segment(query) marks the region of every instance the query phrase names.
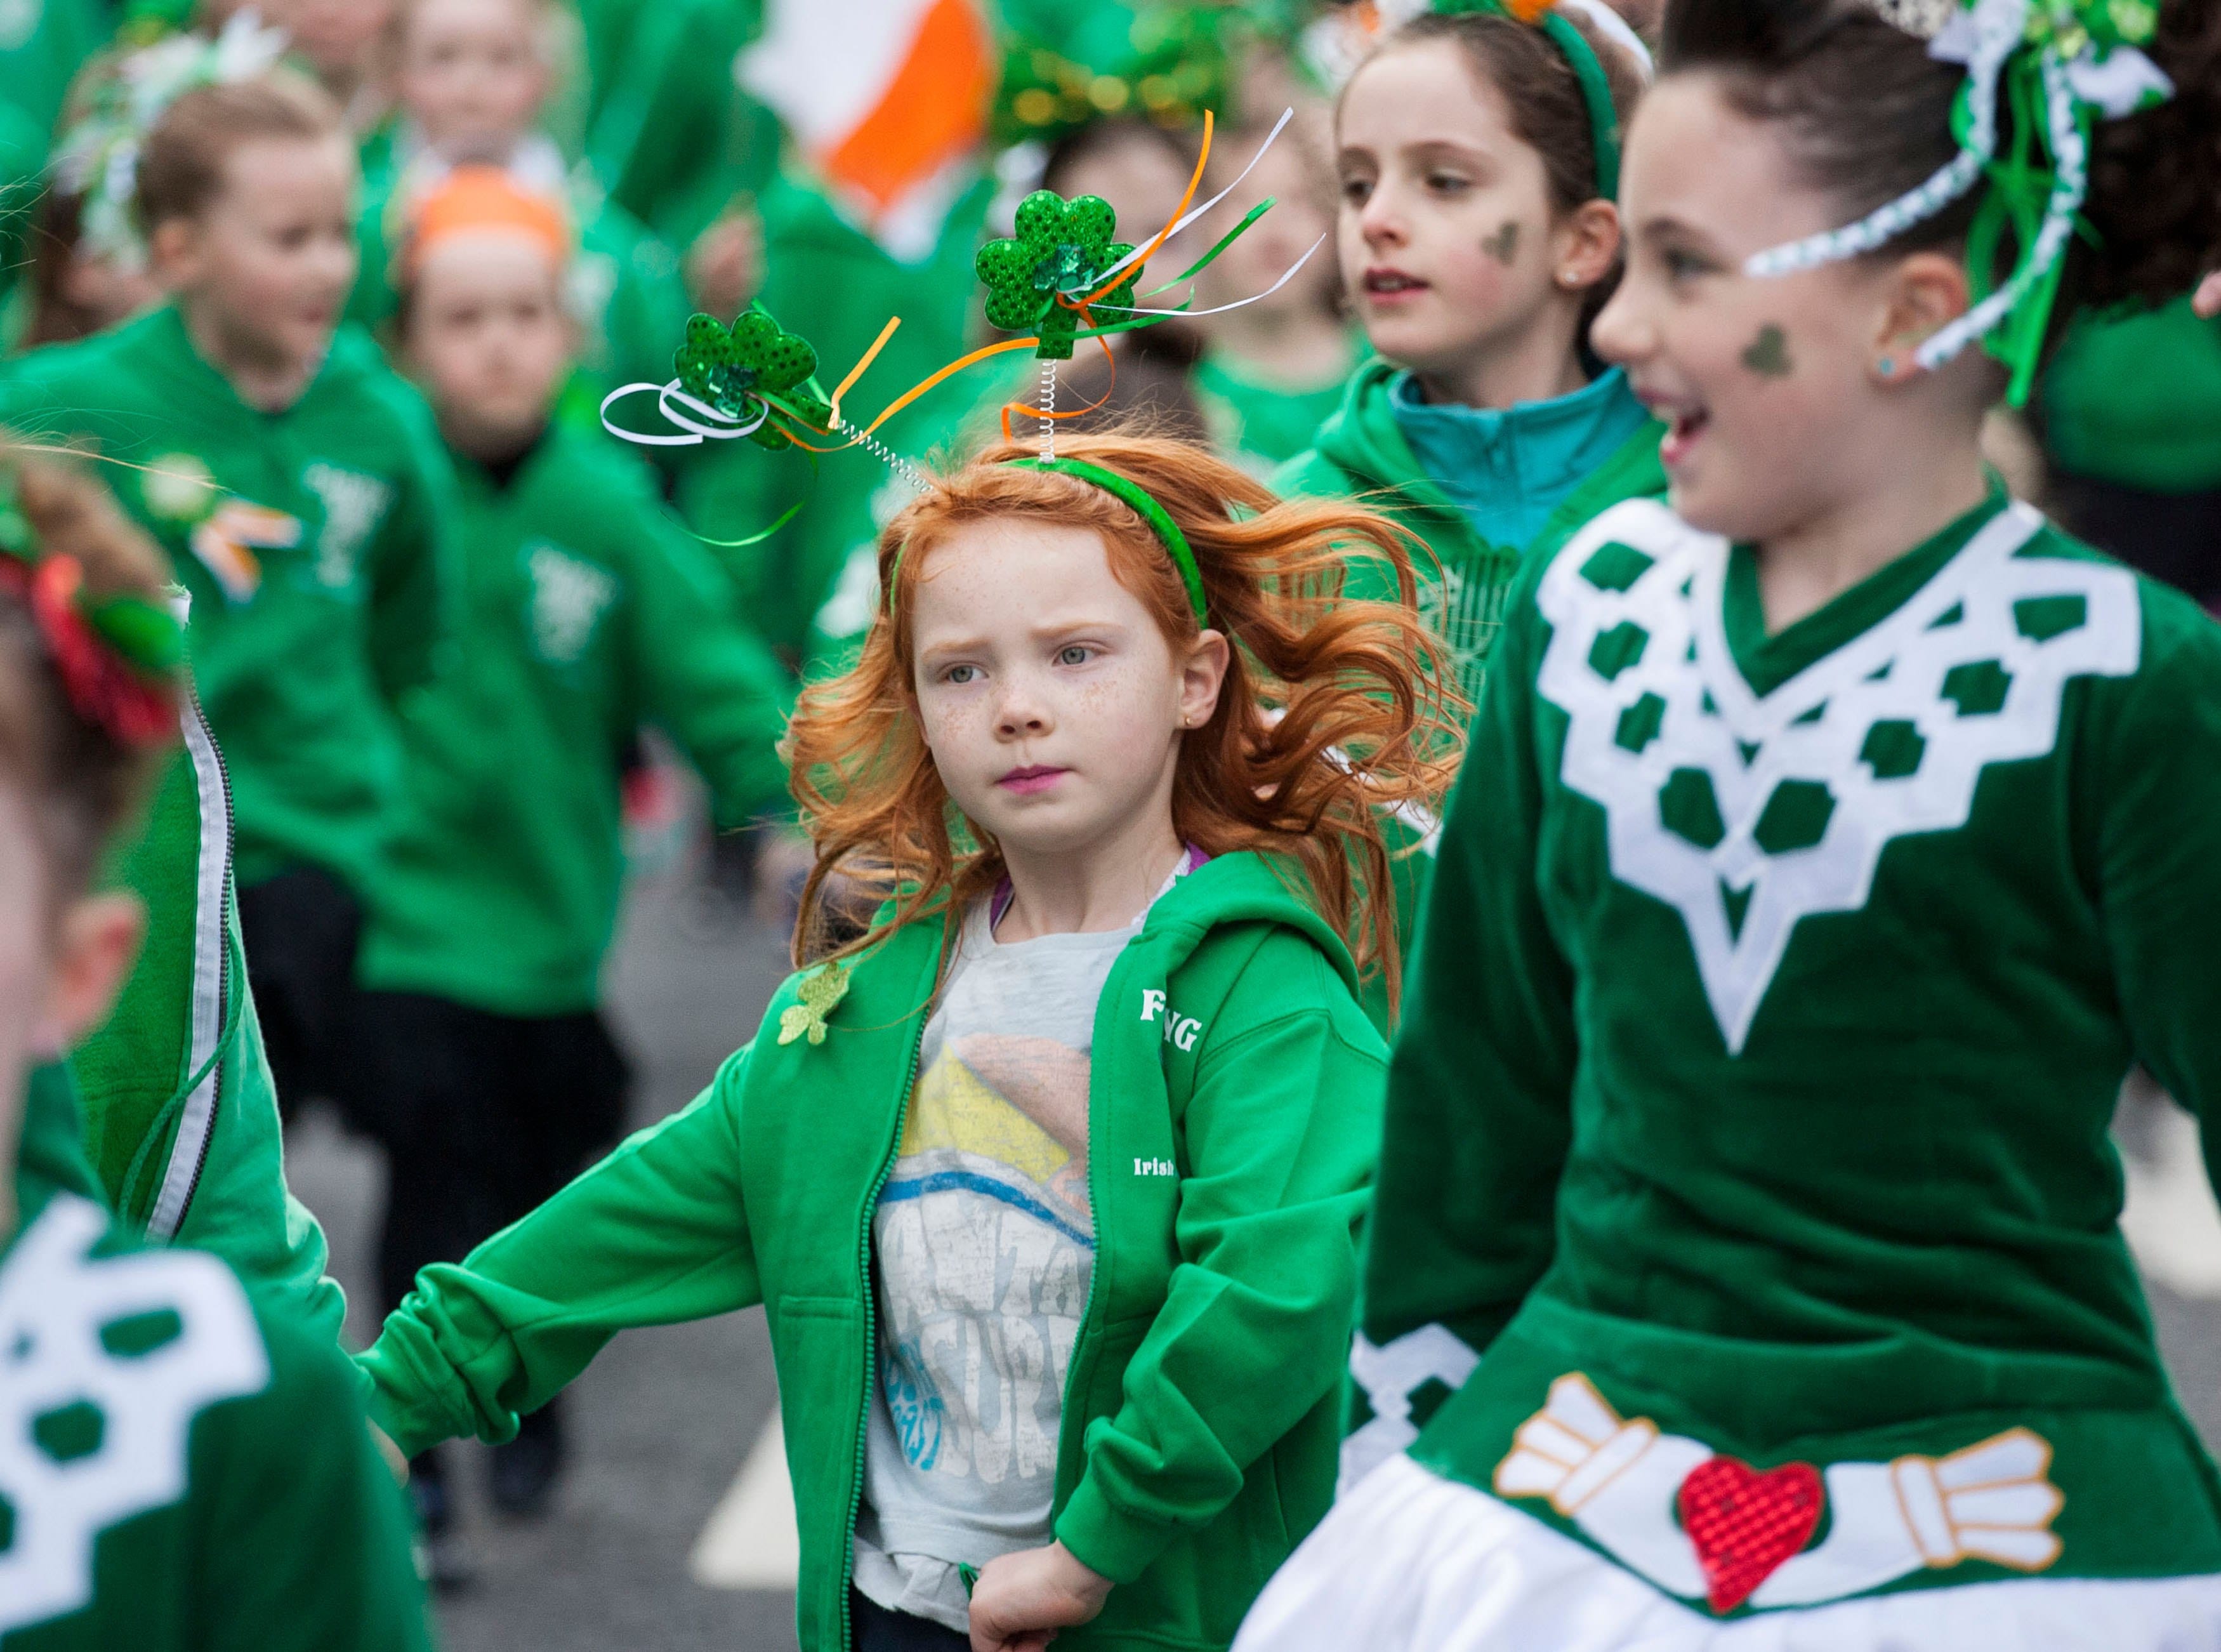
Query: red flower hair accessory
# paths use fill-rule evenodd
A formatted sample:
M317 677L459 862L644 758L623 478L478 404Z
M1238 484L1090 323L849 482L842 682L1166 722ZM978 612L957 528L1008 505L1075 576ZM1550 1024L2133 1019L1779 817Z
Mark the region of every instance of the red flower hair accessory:
M153 603L134 597L93 600L85 592L82 566L73 555L49 555L33 564L11 553L0 555L0 586L22 598L74 710L122 745L140 748L160 745L176 737L178 727L177 670L182 660L182 632L174 618Z

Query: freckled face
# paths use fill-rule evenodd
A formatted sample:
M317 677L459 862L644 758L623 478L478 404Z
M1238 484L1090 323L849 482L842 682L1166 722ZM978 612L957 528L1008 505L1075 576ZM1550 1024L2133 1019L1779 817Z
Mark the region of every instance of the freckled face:
M1423 375L1456 373L1495 340L1524 333L1555 297L1547 235L1551 207L1542 156L1514 133L1502 94L1468 67L1453 44L1435 42L1389 51L1368 61L1345 90L1336 121L1337 167L1342 193L1336 234L1342 274L1354 311L1380 354Z
M1102 538L1093 530L1010 518L966 525L936 545L914 589L912 626L915 685L925 739L944 784L963 813L1010 848L1041 855L1082 853L1127 829L1142 810L1168 806L1183 719L1183 678L1171 646L1146 607L1114 577Z
M1591 334L1598 354L1628 368L1636 393L1672 427L1661 448L1676 510L1696 527L1761 543L1840 502L1830 497L1849 458L1871 443L1877 392L1872 383L1874 322L1886 270L1841 263L1785 277L1750 278L1741 272L1748 257L1842 222L1843 209L1793 177L1775 131L1734 112L1703 74L1667 77L1646 98L1632 128L1623 167L1622 205L1630 232L1626 276Z

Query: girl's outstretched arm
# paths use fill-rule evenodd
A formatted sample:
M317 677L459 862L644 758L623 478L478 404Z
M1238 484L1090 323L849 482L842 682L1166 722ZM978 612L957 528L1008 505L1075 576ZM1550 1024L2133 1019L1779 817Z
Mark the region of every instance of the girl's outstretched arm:
M429 1265L358 1364L370 1380L372 1419L410 1456L446 1438L470 1434L495 1443L514 1436L519 1417L542 1405L583 1370L610 1337L626 1327L684 1322L729 1311L761 1300L756 1263L743 1206L735 1114L749 1052L745 1048L728 1061L713 1085L685 1109L632 1137L536 1210L481 1244L460 1264Z

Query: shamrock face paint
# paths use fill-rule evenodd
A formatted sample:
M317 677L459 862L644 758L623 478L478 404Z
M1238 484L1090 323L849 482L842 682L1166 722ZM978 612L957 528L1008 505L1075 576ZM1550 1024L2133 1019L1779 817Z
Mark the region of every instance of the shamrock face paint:
M1742 354L1742 364L1752 372L1763 377L1774 379L1787 378L1792 370L1785 332L1779 324L1769 323L1762 327Z
M1515 221L1506 221L1495 234L1482 242L1483 250L1505 266L1515 263L1521 236L1521 226Z
M990 290L985 313L991 325L1007 331L1032 331L1040 341L1036 354L1042 360L1069 360L1082 318L1079 303L1090 298L1104 305L1130 305L1142 266L1129 266L1112 289L1097 295L1110 268L1134 249L1132 244L1111 240L1117 220L1110 204L1098 197L1081 196L1069 202L1047 190L1029 195L1017 208L1015 236L988 242L975 257L975 272ZM1098 324L1122 318L1113 310L1098 320Z

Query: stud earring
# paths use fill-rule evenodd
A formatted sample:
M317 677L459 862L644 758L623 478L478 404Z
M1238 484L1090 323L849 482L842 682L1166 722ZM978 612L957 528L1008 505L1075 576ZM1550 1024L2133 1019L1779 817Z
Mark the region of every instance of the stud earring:
M1895 358L1889 356L1884 356L1879 360L1878 366L1880 375L1886 379L1893 378L1896 373Z

